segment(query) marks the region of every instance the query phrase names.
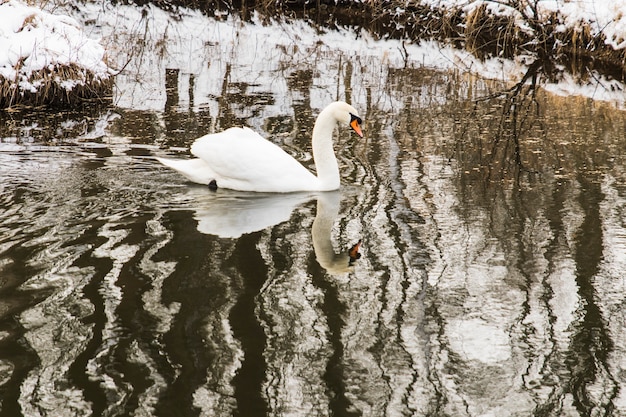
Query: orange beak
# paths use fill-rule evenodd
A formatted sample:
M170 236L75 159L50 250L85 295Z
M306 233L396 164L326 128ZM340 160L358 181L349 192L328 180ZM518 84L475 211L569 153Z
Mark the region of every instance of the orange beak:
M358 136L359 135L362 139L363 135L361 128L357 119L355 118L350 122L350 126L355 132Z

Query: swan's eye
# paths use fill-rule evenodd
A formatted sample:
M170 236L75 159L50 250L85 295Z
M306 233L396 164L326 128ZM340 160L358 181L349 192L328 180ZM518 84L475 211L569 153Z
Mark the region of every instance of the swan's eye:
M362 123L362 119L359 117L351 113L350 114L351 118L350 123L352 124L355 120L360 126Z

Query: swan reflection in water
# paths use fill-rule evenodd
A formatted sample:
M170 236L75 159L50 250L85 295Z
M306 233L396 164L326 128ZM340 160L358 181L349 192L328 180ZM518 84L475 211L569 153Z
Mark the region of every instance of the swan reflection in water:
M327 192L318 194L316 215L312 227L312 239L316 258L319 264L331 274L340 274L350 272L354 263L361 255L359 251L361 244L360 240L348 250L341 253L335 254L331 239L331 234L333 223L338 218L341 194L338 192Z
M331 274L350 273L356 260L360 258L360 241L344 252L335 253L331 239L332 227L339 214L341 195L339 191L312 193L270 194L249 193L225 190L212 191L195 188L189 190L188 196L193 198L194 219L198 222L197 228L199 232L225 238L238 238L243 235L266 229L289 220L295 209L312 200L317 199L317 208L311 231L313 247L318 263Z

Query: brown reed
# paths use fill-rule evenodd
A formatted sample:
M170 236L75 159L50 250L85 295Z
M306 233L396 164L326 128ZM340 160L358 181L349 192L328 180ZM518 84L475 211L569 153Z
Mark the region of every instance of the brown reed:
M92 72L75 64L63 65L58 64L41 70L32 72L27 79L29 83L36 86L35 92L20 86L19 70L22 64L20 62L15 68L18 72L18 79L10 79L0 76L0 108L6 108L18 105L33 106L40 106L45 105L59 107L67 107L81 102L90 101L109 102L111 99L113 82L112 77L99 77ZM74 85L70 89L62 83L74 81Z

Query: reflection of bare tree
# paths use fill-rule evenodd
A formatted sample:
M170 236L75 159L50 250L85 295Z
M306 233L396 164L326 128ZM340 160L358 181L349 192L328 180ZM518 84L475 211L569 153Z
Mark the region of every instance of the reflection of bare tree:
M497 128L488 134L493 143L485 148L487 157L482 164L484 176L468 176L462 184L468 199L476 200L476 190L483 190L485 207L491 211L489 227L503 247L511 277L517 281L526 294L525 308L521 310L517 326L520 340L530 348L527 360L534 366L555 369L563 359L567 365L567 372L557 373L561 379L549 397L538 406L539 410L561 413L564 399L571 395L576 409L583 415L593 414L594 408L606 409L615 396L617 386L610 373L606 358L610 355L612 341L606 330L605 320L594 295L594 278L602 257L602 234L598 203L602 198L597 182L583 174L570 179L571 183L559 184L544 177L549 173L545 165L550 139L537 95L539 63L530 67L522 82L500 95L501 105ZM559 313L553 310L559 299L554 296L558 284L555 277L563 268L562 257L571 257L573 263L572 278L581 303L576 312L579 319L568 328L569 345L547 350L537 357L535 353L544 349L534 341L532 334L543 330L558 339L559 330L548 324L541 325L531 318L543 310L547 320L559 320ZM579 205L581 219L574 239L569 238L569 246L562 246L570 226L565 218L568 214L564 204ZM597 380L602 380L602 399L592 393ZM506 195L508 187L501 187L501 180L512 180L512 194ZM581 187L578 201L571 199L572 187ZM576 158L585 159L583 155L572 155L574 166L583 164L576 163ZM550 372L540 371L538 375L551 379ZM540 236L550 236L546 242L542 242ZM547 267L542 265L545 259L548 263ZM541 155L543 159L532 156ZM532 380L530 372L527 377Z
M600 204L604 197L599 183L580 176L581 189L580 204L585 216L577 235L575 256L576 268L576 280L579 296L583 302L579 312L581 320L574 326L566 363L571 376L567 388L574 398L575 406L582 415L596 415L612 408L620 388L618 382L611 373L609 363L614 344L607 325L608 321L600 305L602 301L597 298L595 279L603 259L603 235ZM601 396L595 392L598 383L602 385Z
M580 174L561 185L549 177L551 166L559 166L550 158L559 153L550 154L551 139L541 101L538 97L541 64L537 62L530 66L522 80L510 89L477 100L472 115L481 115L478 105L485 101L497 110L481 114L492 114L496 117L483 119L486 135L475 140L480 144L476 149L464 145L470 138L461 136L456 149L471 150L469 154L457 153L463 162L471 161L462 172L460 186L466 201L480 202L490 212L488 226L503 248L510 279L523 289L526 299L516 324L521 343L530 347L527 358L532 367L554 369L564 360L568 371L557 373L561 379L547 399L539 404L537 410L543 412L560 413L565 398L571 394L576 409L583 415L593 414L594 408L606 409L616 394L617 385L610 373L607 358L610 354L612 342L595 295L594 279L602 258L602 232L598 203L602 198L597 179L589 179L587 174ZM546 315L546 320L559 320L559 314L553 307L559 302L556 277L564 268L563 257L573 260L572 282L581 301L576 313L579 317L568 329L569 345L551 348L536 356L544 349L531 336L540 330L558 338L559 330L547 323L542 325L533 319L533 315ZM567 205L579 206L581 219L573 240L567 218ZM572 154L570 171L583 169L586 156ZM602 380L602 399L592 393L597 380ZM572 193L575 187L581 188L578 200L572 200ZM551 372L540 371L535 375L552 379ZM533 374L529 372L526 377L532 390ZM548 236L546 242L540 236Z
M292 95L297 95L299 99L293 100L293 109L294 113L293 126L289 136L296 146L302 149L308 149L311 145L311 131L310 126L313 126L315 120L311 112L311 101L310 92L313 81L313 71L310 69L293 71L287 79L287 84L290 89Z
M521 81L508 88L471 77L407 68L391 72L387 85L405 92L402 108L396 112L394 138L400 148L397 157L405 185L404 192L414 208L427 211L424 237L434 252L431 281L429 319L439 324L438 348L448 359L449 370L433 371L431 379L441 391L442 409L463 414L464 410L483 410L499 406L497 402L523 393L534 406L532 416L593 415L618 405L620 380L611 361L621 355L613 331L621 332L621 325L612 323L606 307L608 300L599 296L606 281L605 260L607 232L602 172L613 165L617 138L623 137L623 127L599 105L582 101L572 107L573 100L550 96L541 87L546 76L540 63L533 63ZM519 377L523 383L516 395L504 389L494 398L476 388L482 386L495 387ZM474 335L479 331L499 342L483 346ZM436 384L449 378L459 377L453 385ZM456 409L456 399L461 398L463 406Z
M166 69L165 78L165 89L166 95L165 110L166 112L170 111L178 106L179 98L179 85L178 81L180 70L178 69Z
M536 99L538 72L542 65L536 60L529 68L521 80L512 87L505 91L497 93L486 98L481 98L476 101L491 99L499 96L502 100L499 121L496 132L494 132L491 148L487 150L490 159L486 159L486 181L503 179L511 176L519 185L520 173L527 170L522 157L522 140L528 133L531 125L536 121L536 117L539 113L539 103Z

